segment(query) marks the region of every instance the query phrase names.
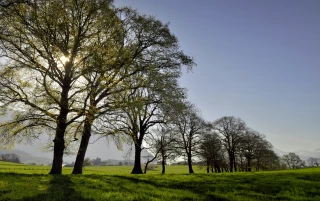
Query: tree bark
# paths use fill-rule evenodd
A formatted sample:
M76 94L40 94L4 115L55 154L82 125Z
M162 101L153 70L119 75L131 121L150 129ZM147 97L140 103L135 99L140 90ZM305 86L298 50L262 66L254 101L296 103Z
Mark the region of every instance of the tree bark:
M147 162L144 168L144 174L146 174L148 165L149 165L150 161L147 161Z
M220 173L221 173L221 171L220 166L217 166L217 172Z
M65 147L64 142L65 144L64 138L64 134L66 129L66 125L64 124L60 125L62 124L57 123L58 128L56 132L55 139L53 140L54 142L54 149L52 166L50 171L49 174L62 174L63 156L64 151Z
M76 159L74 167L72 174L82 174L84 160L87 149L91 135L91 131L92 125L93 122L91 117L86 117L84 125L84 127L81 140L80 145Z
M138 144L135 143L135 157L134 166L132 171L131 174L143 174L141 166L141 143L137 142Z
M70 89L70 85L71 81L70 77L71 71L71 64L67 62L66 66L65 71L66 69L65 76L63 82L63 84L60 101L61 105L60 111L59 115L57 119L57 124L55 137L53 141L54 141L54 151L53 158L52 167L49 173L50 174L62 174L63 156L64 151L65 147L65 140L64 140L66 128L67 128L67 116L69 112L69 105L68 100L69 102L68 96Z
M65 132L67 127L66 120L67 122L68 108L68 101L67 92L68 91L64 90L61 98L61 102L63 103L61 107L60 113L57 119L57 125L55 137L53 141L54 143L54 149L52 167L49 173L50 174L62 174L63 156L64 151L65 147L65 139L64 141Z
M247 171L250 172L251 172L251 159L249 156L247 159Z
M229 169L230 167L229 171L232 172L233 172L233 160L234 162L233 155L231 154L229 154Z
M190 152L188 155L188 163L189 173L194 173L192 166L192 162L191 157L192 159Z
M162 154L162 174L165 174L165 158Z

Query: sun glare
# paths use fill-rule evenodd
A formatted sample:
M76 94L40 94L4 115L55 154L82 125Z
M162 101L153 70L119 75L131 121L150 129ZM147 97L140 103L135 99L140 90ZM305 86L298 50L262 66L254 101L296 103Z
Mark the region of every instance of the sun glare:
M62 56L61 58L60 56L60 60L64 65L68 60L69 62L69 58L68 58L64 56Z

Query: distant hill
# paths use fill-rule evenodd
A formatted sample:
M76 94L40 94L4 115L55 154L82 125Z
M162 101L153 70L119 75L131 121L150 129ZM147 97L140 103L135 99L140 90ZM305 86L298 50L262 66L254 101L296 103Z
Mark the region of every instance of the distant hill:
M307 160L309 158L320 158L320 148L317 149L313 151L305 150L292 151L296 154L300 156L299 157L303 160ZM284 155L289 153L290 152L286 152L276 148L274 148L275 153L279 155L281 158Z
M43 164L48 164L52 162L52 159L41 157L39 157L33 156L28 153L17 149L12 149L14 150L0 150L0 155L2 154L13 153L19 156L22 163L24 163L29 164L34 163L38 165Z

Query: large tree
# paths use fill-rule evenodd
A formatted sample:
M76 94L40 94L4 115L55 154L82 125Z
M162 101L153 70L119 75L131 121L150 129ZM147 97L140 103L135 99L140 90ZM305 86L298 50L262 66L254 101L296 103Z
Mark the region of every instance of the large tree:
M1 56L7 58L7 63L2 67L0 84L2 108L15 107L24 110L10 122L1 124L1 128L7 131L6 136L14 136L41 134L44 127L54 132L54 153L51 174L61 174L62 170L63 155L65 147L65 134L68 126L83 116L89 95L86 91L87 82L83 77L88 74L91 70L89 61L94 59L94 53L105 47L99 43L109 32L109 28L117 25L118 20L110 6L111 1L87 0L74 1L70 0L50 0L46 1L27 1L23 3L14 3L1 7L0 32ZM15 127L14 131L9 131L8 127Z

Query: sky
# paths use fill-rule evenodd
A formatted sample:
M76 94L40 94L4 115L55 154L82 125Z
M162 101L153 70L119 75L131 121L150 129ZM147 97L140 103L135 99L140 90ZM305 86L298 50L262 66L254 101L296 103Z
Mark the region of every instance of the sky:
M234 116L243 119L249 127L265 135L267 140L271 142L274 147L287 152L299 150L314 150L320 147L320 11L320 0L303 0L270 0L266 1L248 0L115 0L115 6L130 6L136 9L141 13L154 16L165 23L169 23L170 30L177 36L182 50L188 55L193 57L197 65L190 73L185 71L179 83L188 89L188 99L199 108L204 119L211 122L223 116ZM97 156L104 158L121 158L123 153L117 152L111 141L108 146L106 139L89 146L88 155L92 157Z
M224 116L232 116L239 117L245 121L249 127L261 133L265 134L267 139L277 148L286 151L293 151L303 149L312 150L320 148L320 18L320 1L316 0L303 1L299 0L270 0L266 1L248 0L155 0L115 0L116 6L130 6L145 14L153 15L164 23L170 22L170 30L178 37L181 48L187 54L193 57L197 65L191 73L185 73L179 83L188 89L189 100L195 104L202 112L203 117L208 121L213 121Z

